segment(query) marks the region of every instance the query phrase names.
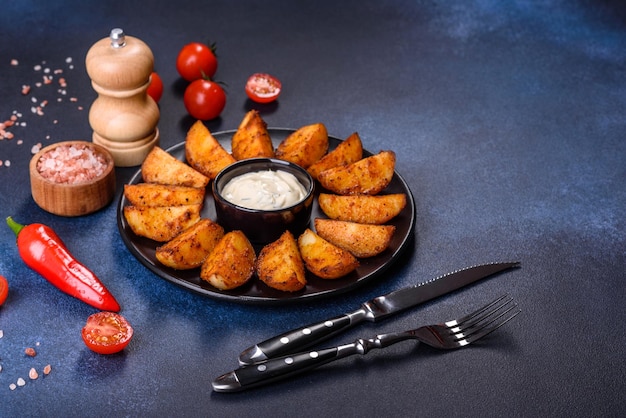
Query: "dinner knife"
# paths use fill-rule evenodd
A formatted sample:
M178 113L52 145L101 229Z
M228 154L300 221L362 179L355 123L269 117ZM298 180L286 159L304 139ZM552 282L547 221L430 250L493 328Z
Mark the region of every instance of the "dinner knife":
M478 265L455 271L420 284L400 289L365 302L355 311L303 327L292 330L264 341L246 349L239 356L239 364L243 366L254 364L276 357L296 352L333 336L364 321L375 322L388 317L391 315L415 306L450 292L497 273L520 266L520 262L504 262Z

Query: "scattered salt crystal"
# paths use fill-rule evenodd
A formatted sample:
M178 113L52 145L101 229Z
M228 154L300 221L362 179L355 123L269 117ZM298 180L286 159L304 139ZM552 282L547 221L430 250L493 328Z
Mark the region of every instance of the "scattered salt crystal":
M33 69L35 70L33 71L39 71L43 68L42 67L41 65L35 65Z
M19 63L17 59L12 59L11 61L11 65L13 66L17 66Z
M15 390L17 386L16 385L15 383L11 383L9 386L10 390Z
M42 148L42 144L40 143L38 143L31 148L31 153L34 154L38 153L41 149Z
M49 364L45 366L43 370L44 375L48 375L51 371L51 365Z
M67 57L65 60L65 62L69 64L70 63L73 61L72 57Z
M25 385L26 383L26 381L22 378L21 377L17 379L17 386L21 387Z
M3 336L3 330L0 330L0 338L4 337Z
M32 380L36 380L39 376L39 375L35 368L31 368L29 372L29 378Z
M5 160L4 165L8 167L11 165L11 164L10 160Z

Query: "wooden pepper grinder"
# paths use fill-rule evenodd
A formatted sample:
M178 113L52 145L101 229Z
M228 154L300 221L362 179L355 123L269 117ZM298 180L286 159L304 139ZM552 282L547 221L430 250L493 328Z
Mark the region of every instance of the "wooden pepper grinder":
M109 37L100 40L91 47L86 56L86 70L92 81L92 86L98 94L89 111L89 121L93 131L93 142L107 148L112 155L116 166L127 167L140 165L159 140L158 123L160 115L158 106L152 98L146 94L154 64L154 58L151 50L144 42L137 38L125 35L122 29L112 29Z

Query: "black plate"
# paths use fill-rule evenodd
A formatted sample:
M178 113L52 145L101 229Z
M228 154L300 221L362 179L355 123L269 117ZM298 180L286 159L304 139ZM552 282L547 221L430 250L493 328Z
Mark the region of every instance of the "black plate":
M128 203L122 193L117 210L118 227L123 241L134 256L149 269L157 275L169 281L193 291L213 298L242 303L265 304L278 304L312 299L346 292L378 276L398 258L412 238L415 220L415 209L413 197L408 186L402 177L396 172L391 182L383 193L405 193L407 197L407 205L400 214L389 223L396 226L395 234L387 250L375 257L360 260L360 265L355 271L344 277L333 280L323 280L307 272L307 286L299 292L291 293L278 291L268 287L255 277L243 286L229 291L222 291L213 287L199 277L200 268L182 271L163 266L156 260L155 251L159 243L149 239L135 235L128 225L123 215L123 209ZM204 207L201 216L215 220L216 215L209 184L207 190ZM269 132L275 146L292 133L294 129L270 128ZM212 134L229 152L231 148L231 140L235 130ZM170 154L182 161L185 161L184 141L166 150ZM316 217L326 217L318 206L316 198L312 211L312 221ZM143 182L140 169L129 181L129 185ZM332 151L342 140L329 136L329 146ZM317 186L316 195L322 188ZM364 150L364 155L372 155Z

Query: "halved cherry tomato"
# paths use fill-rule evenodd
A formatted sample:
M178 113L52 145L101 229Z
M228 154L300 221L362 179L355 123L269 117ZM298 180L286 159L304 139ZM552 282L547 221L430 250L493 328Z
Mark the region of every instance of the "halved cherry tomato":
M248 78L245 88L246 93L250 99L258 103L269 103L277 99L281 91L282 86L280 81L275 77L271 75L263 73L255 73Z
M0 306L4 303L8 295L9 288L8 287L8 282L6 278L2 276L0 276Z
M210 80L200 79L192 82L186 89L184 95L184 104L186 109L193 118L203 120L209 120L217 118L224 109L226 102L226 94L220 85L216 82Z
M133 329L126 319L118 313L110 312L98 312L88 317L86 325L82 329L82 337L88 348L97 353L102 354L111 354L116 353L124 349L130 341L133 335Z
M155 102L159 102L162 96L163 90L163 83L160 77L157 72L152 72L151 76L150 83L147 90L147 94L153 98Z
M218 63L215 53L215 45L210 46L197 42L193 42L184 46L179 52L177 57L176 66L179 73L184 79L190 82L198 79L207 78L212 78L216 72Z

